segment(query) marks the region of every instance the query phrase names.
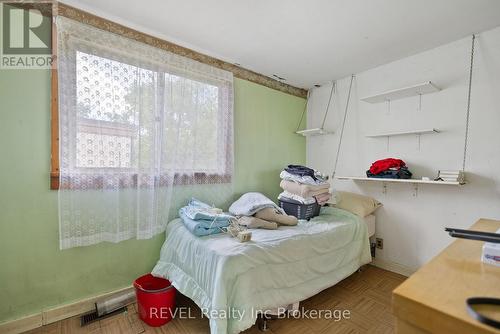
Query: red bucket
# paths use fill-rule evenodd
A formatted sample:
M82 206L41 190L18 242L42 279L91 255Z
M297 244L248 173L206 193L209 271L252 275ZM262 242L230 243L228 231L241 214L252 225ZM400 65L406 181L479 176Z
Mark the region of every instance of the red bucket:
M150 326L155 327L161 326L169 322L172 318L175 308L175 300L176 290L168 280L152 276L151 273L138 278L134 282L137 300L138 311L140 319Z

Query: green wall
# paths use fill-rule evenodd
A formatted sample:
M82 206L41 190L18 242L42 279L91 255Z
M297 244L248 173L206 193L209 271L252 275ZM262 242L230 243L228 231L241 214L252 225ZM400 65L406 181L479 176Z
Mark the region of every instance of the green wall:
M117 244L103 243L97 245L60 251L58 245L57 192L49 190L50 150L50 75L48 71L38 70L0 70L0 271L0 322L38 312L43 309L75 301L79 299L130 285L133 279L151 270L157 259L164 238L163 234L149 240L129 240ZM293 132L304 106L305 100L239 79L235 79L235 196L248 191L259 191L275 199L279 191L279 172L286 163L305 163L305 140Z

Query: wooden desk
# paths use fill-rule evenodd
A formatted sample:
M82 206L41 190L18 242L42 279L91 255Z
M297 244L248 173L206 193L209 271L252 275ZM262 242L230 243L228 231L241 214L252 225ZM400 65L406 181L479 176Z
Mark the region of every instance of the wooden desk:
M397 319L397 333L492 333L499 334L500 330L482 324L475 320L467 313L465 301L468 297L479 296L500 297L500 267L482 263L480 259L484 242L464 239L456 239L453 243L415 273L393 291L393 311ZM481 219L469 229L492 232L496 232L500 227L500 221ZM500 309L491 307L483 307L484 313L500 320Z

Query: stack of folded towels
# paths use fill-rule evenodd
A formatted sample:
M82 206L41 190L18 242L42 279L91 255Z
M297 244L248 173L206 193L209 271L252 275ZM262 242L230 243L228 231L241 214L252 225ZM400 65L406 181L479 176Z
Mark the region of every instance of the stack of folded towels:
M278 200L299 204L310 204L317 203L322 206L330 200L331 196L329 192L330 186L329 182L327 182L327 178L320 173L310 168L299 165L288 165L280 174L281 181L280 186L284 191L278 196Z
M234 218L232 215L224 213L221 209L215 208L205 203L194 198L192 198L186 206L182 207L179 211L179 216L187 229L197 236L202 236L220 233L222 232L222 228L229 226L230 222Z

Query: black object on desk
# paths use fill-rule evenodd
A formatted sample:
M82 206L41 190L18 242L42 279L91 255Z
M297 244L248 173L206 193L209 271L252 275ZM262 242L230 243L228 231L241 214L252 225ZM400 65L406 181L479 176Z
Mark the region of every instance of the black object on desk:
M466 300L466 305L468 313L474 318L478 321L485 324L495 328L500 329L500 322L494 319L488 317L480 313L476 310L474 308L475 305L491 305L500 306L500 299L496 298L484 297L471 297ZM476 240L494 243L500 243L500 233L495 233L469 230L450 228L445 228L445 231L449 233L449 235L453 237L467 239Z
M449 232L449 235L453 237L467 239L476 240L494 243L500 243L500 234L496 233L477 231L452 228L451 228L446 227L444 231Z

